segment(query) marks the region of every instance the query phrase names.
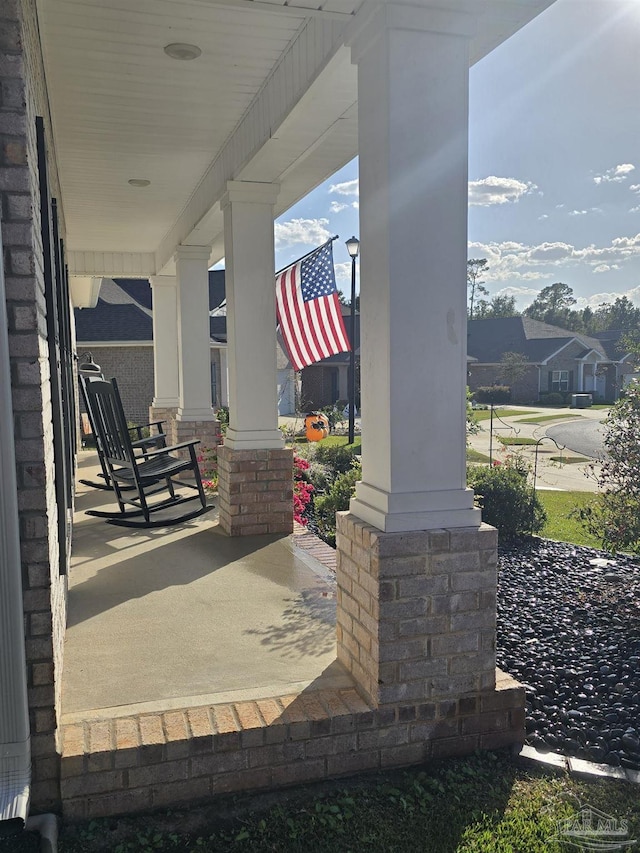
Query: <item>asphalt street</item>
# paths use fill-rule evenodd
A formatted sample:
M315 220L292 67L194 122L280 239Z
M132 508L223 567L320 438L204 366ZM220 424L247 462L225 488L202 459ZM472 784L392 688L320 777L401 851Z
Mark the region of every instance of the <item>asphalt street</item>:
M595 459L602 458L604 452L603 445L604 429L602 423L596 420L585 420L583 421L573 421L551 426L546 429L546 435L552 438L561 445L576 453Z

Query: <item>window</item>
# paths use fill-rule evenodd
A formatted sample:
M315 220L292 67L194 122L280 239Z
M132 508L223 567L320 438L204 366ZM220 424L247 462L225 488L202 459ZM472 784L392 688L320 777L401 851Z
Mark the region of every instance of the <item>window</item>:
M557 370L552 372L552 376L551 391L556 392L565 392L569 390L569 370Z

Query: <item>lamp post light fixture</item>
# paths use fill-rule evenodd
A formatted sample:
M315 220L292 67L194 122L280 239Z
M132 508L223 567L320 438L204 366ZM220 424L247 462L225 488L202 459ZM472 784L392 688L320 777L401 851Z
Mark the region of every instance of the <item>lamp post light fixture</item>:
M351 345L349 366L348 383L348 443L353 445L355 434L355 350L356 346L355 339L355 293L356 271L356 259L359 253L359 240L353 235L346 243L347 250L352 260L351 295L350 316L350 341Z

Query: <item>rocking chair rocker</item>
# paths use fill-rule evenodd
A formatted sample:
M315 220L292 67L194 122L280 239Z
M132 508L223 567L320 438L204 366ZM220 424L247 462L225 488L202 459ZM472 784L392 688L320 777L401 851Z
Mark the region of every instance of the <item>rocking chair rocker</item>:
M208 505L202 483L195 450L198 440L189 441L170 447L162 447L150 450L146 448L141 456L135 454L134 447L138 442L132 443L123 410L116 379L110 381L96 380L86 383L85 388L97 435L101 445L107 474L118 504L119 512L88 510L88 515L107 519L109 523L121 526L143 528L163 527L180 523L197 517L214 507ZM175 517L151 520L151 515L156 512L190 502L198 499L201 505L196 509ZM182 481L174 482L173 478L183 471L191 471L195 484ZM176 492L175 487L194 489L198 494L185 497ZM148 498L166 490L169 496L150 504ZM188 448L189 458L179 458L171 453ZM128 489L135 491L135 495L125 497L122 492ZM132 511L126 509L126 504L135 507Z

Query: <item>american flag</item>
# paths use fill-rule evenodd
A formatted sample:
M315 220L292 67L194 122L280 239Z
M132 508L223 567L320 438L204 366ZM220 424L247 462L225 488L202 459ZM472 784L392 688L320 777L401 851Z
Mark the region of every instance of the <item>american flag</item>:
M336 285L333 261L332 244L331 240L313 252L276 274L276 293L277 315L282 338L295 371L337 353L350 351L350 347L342 317Z

